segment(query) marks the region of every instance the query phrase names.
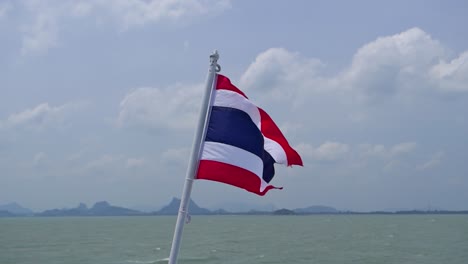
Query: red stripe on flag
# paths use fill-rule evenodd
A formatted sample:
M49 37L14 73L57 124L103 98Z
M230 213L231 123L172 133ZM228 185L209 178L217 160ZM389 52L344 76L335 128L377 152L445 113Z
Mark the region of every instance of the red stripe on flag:
M294 165L298 165L303 166L302 160L299 154L291 147L286 139L280 130L268 114L262 109L258 108L260 113L261 119L261 131L264 136L268 138L277 142L284 150L286 154L288 166Z
M217 77L216 89L222 89L232 91L237 93L243 96L248 99L246 95L240 90L235 86L234 86L228 78L222 75L218 74Z
M201 179L215 181L232 185L237 187L242 188L248 191L262 196L266 194L269 190L274 189L282 189L282 187L275 187L269 184L262 192L260 191L261 181L259 177L253 173L249 171L236 166L220 162L208 160L201 160L200 162L196 179Z

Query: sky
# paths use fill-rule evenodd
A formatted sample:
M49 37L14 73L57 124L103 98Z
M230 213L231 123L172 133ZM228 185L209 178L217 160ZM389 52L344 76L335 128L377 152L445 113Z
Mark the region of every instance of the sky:
M74 207L80 202L91 204L104 200L116 205L135 208L158 208L181 194L211 52L217 48L220 54L221 73L227 76L257 104L268 112L303 159L304 167L287 168L276 165L276 176L271 183L285 189L272 191L262 197L228 185L206 181L195 181L192 197L200 206L233 208L239 204L296 208L314 205L328 205L342 210L441 209L468 210L468 15L468 2L433 0L358 1L136 0L17 0L0 0L0 204L15 202L37 211L53 208Z

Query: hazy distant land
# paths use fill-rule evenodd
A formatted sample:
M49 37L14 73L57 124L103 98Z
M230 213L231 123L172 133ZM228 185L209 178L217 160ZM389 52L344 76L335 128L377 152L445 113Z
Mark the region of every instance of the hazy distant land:
M54 209L47 210L40 212L35 212L16 203L11 203L0 206L0 217L51 217L74 216L146 216L169 215L177 215L181 199L173 198L170 203L159 210L151 212L146 212L112 205L105 201L97 202L92 207L88 207L85 203L81 203L76 207L72 208ZM468 210L457 211L443 210L411 210L389 211L379 211L361 212L345 210L338 210L330 206L316 205L304 208L271 210L269 211L255 210L236 212L230 212L224 209L210 210L199 206L192 200L190 200L189 210L189 214L194 215L251 215L301 215L324 214L468 214Z

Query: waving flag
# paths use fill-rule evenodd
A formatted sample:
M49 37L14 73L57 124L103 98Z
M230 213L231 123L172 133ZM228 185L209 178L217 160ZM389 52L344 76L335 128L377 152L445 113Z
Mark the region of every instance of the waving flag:
M217 75L216 89L206 136L196 178L220 182L232 185L263 196L271 189L282 189L269 184L275 174L274 163L284 164L288 166L297 165L302 166L302 161L299 155L289 144L277 126L266 112L249 101L246 95L231 83L227 76Z

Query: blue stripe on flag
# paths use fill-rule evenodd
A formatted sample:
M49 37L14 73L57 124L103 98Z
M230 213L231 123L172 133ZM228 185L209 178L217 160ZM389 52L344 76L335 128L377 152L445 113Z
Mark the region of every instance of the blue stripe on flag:
M266 151L263 152L263 156L262 158L264 167L263 169L263 173L262 177L265 182L269 183L272 179L274 177L275 171L274 165L275 161L271 155Z
M263 159L264 155L264 139L262 133L251 119L249 115L243 111L234 108L215 106L212 107L210 120L206 137L206 141L217 142L234 146L243 149L252 153Z

